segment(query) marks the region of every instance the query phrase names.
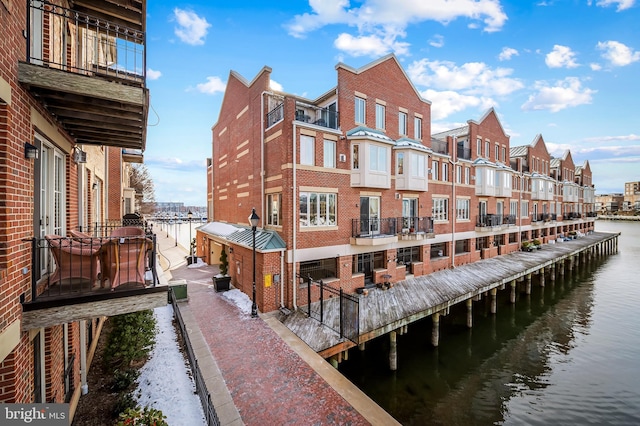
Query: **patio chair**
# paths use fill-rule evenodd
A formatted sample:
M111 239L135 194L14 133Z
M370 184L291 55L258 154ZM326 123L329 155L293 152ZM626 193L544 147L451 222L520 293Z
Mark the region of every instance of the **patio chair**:
M144 237L136 236L132 237L125 237L111 238L101 246L101 287L104 287L105 281L109 280L109 286L112 291L117 287L123 284L132 283L145 284L146 259L147 251L152 250L152 241Z
M50 250L54 258L56 265L55 271L48 281L50 285L65 279L71 279L76 278L89 280L92 284L97 281L99 271L98 264L98 260L100 249L99 245L93 246L81 243L62 236L52 234L45 236Z

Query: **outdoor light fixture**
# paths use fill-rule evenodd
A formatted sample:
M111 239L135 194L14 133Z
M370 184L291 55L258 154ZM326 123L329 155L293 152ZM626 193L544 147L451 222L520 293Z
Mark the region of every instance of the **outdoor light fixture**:
M252 231L253 262L253 281L252 290L253 288L252 301L251 316L255 318L259 315L257 314L256 295L256 234L257 226L259 222L259 217L256 213L254 208L252 208L252 213L248 218Z
M178 216L176 212L174 216L175 218L174 222L175 240L175 245L177 248L178 230L178 225L177 220L178 222Z
M188 264L192 264L193 262L193 254L192 233L192 228L191 223L193 215L193 214L190 209L187 214L187 216L189 224L189 234L190 258Z
M38 148L28 142L25 142L25 158L32 159L37 159L38 157Z

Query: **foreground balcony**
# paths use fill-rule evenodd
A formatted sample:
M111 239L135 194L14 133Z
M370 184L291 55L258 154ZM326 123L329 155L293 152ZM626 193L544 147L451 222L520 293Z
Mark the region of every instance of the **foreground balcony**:
M505 229L516 224L516 215L485 214L476 216L476 231L488 231L500 229Z
M49 235L42 239L30 238L32 261L32 281L30 294L23 297L23 330L45 327L88 318L116 315L164 306L167 302L167 287L159 285L156 270L156 239L154 234L146 234L141 228L129 227L114 228L109 237L95 237L83 232L71 231L69 236Z
M433 219L430 217L397 217L397 223L400 228L400 240L418 240L428 238L434 238L435 234L433 224Z
M352 219L352 231L351 244L356 245L361 245L374 246L390 244L398 241L396 221L396 218L373 218L369 219Z
M117 1L98 0L90 2L78 1L72 10L43 1L30 0L28 13L26 61L18 64L18 78L79 144L101 145L144 150L149 100L149 93L145 86L146 76L146 43L144 29L145 19L141 1L131 0L122 5Z

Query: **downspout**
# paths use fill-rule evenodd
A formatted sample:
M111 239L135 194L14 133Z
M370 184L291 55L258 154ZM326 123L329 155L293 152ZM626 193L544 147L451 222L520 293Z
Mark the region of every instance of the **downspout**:
M81 352L80 357L81 386L81 394L85 396L88 392L87 375L87 368L86 333L86 320L80 320L80 348Z
M457 172L456 168L458 164L457 155L455 161L452 161L452 159L457 152L457 145L456 147L457 138L453 136L452 152L451 156L447 159L452 166L451 171L452 193L452 201L451 205L452 213L451 217L452 219L452 236L451 259L451 267L455 269L455 234L457 215L457 204L455 187Z
M295 218L298 217L296 213L297 209L296 196L297 185L296 172L296 145L297 147L296 137L297 127L294 120L292 127L293 128L292 143L292 174L292 230L292 283L293 305L294 310L297 310L297 293L296 264L296 253L297 235L296 231L297 227Z
M280 261L280 269L281 273L280 286L280 307L283 308L284 306L284 258L286 253L286 249L282 251L281 250Z

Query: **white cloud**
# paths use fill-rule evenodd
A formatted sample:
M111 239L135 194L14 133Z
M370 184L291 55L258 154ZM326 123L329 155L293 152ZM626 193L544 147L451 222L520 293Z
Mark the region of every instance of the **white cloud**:
M432 102L431 113L432 120L441 120L453 114L464 110L470 107L476 107L485 110L498 104L491 98L466 95L453 91L437 91L429 89L420 93L421 95Z
M442 35L438 34L437 34L433 36L433 37L429 42L430 45L437 48L440 48L444 46L444 38Z
M205 18L199 16L194 12L181 9L175 7L174 12L175 21L176 20L179 26L174 29L175 34L185 43L193 45L200 45L204 44L204 39L207 35L208 29L211 25L207 22Z
M282 92L283 90L283 86L279 83L272 79L270 81L270 89L275 91Z
M536 93L532 94L521 108L528 111L535 110L548 110L552 112L557 112L567 108L585 104L590 104L592 100L592 96L596 91L582 86L580 79L573 77L568 77L563 80L556 82L555 86L550 86L545 82L536 82L535 87Z
M617 5L617 11L621 11L630 8L635 4L635 0L598 0L596 3L597 6L606 7L613 5Z
M146 73L147 79L152 80L156 80L160 78L162 74L160 71L157 71L150 68L148 68Z
M498 57L500 61L510 60L512 56L518 56L519 54L518 50L508 47L504 47Z
M405 37L405 30L408 25L425 21L435 21L446 24L458 18L467 18L473 23L480 21L484 24L484 31L489 32L499 31L507 20L507 16L503 11L499 0L470 0L426 1L420 2L406 1L364 0L359 6L351 8L349 0L308 0L313 12L298 15L286 26L291 36L304 37L306 33L316 30L326 25L341 24L357 27L357 35L342 34L334 44L339 49L344 46L347 52L356 56L378 54L381 42L388 49L405 49L409 44L396 42L396 39ZM362 50L355 48L358 44L362 45ZM435 39L437 45L439 40Z
M596 63L592 63L588 66L590 66L591 70L596 71L598 71L602 69L602 66L600 64Z
M596 45L597 49L602 50L602 57L608 61L613 66L625 66L637 61L640 60L640 51L636 51L620 42L614 41L607 41L605 42L600 42Z
M353 56L381 56L392 51L399 55L403 55L408 53L408 43L400 42L396 41L394 36L388 36L382 37L378 35L359 36L355 37L350 34L343 33L338 36L334 43L336 48Z
M415 84L446 90L458 90L470 95L497 96L507 95L524 87L522 81L510 77L514 70L508 68L490 68L487 64L480 62L472 62L457 66L454 62L444 61L430 61L426 58L408 65L407 73Z
M209 76L206 83L197 84L197 90L203 93L208 94L215 94L219 92L221 93L225 91L226 85L219 77L215 76Z
M545 56L545 62L549 68L574 68L578 66L575 60L575 54L569 47L560 45L554 45L553 50Z

